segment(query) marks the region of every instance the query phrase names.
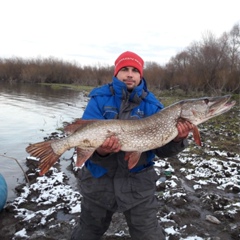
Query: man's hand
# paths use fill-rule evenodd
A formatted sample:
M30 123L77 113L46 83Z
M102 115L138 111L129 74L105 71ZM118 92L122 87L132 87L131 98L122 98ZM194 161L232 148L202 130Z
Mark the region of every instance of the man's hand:
M189 133L189 132L193 130L193 127L191 123L187 121L178 121L177 125L178 133L177 137L172 140L175 142L179 142L183 139L188 137Z
M108 138L107 138L101 146L96 150L98 154L102 156L106 156L107 154L120 151L121 147L121 145L117 137L116 136L112 136Z

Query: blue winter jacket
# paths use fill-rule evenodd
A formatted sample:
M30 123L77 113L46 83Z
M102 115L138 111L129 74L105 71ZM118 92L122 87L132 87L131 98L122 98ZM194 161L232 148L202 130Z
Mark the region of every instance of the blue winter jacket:
M82 118L85 119L138 119L146 117L154 114L161 110L164 106L160 103L152 93L148 91L145 79L142 79L140 85L134 88L132 92L129 93L127 90L126 84L119 80L115 77L113 77L113 82L102 86L98 88L93 89L89 95L90 99ZM107 169L95 163L90 158L85 164L85 165L94 177L100 177L106 173ZM152 151L147 151L147 160L148 164L143 166L138 166L132 169L131 172L136 172L141 170L145 167L152 165L153 163L152 161L155 155ZM124 105L126 102L126 107L124 110Z

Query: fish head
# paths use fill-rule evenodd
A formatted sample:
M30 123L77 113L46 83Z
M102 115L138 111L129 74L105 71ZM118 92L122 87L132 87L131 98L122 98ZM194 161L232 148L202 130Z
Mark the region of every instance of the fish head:
M195 125L197 125L206 121L214 117L222 114L228 111L235 105L236 101L230 101L231 96L229 95L225 95L227 96L209 97L205 97L196 99L192 99L184 100L181 103L181 112L180 117L190 122Z

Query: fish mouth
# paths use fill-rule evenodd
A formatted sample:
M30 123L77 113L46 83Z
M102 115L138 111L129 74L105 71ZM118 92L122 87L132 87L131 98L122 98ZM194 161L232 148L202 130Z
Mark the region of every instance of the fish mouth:
M236 103L236 101L230 101L231 96L230 95L226 95L226 96L211 98L213 99L205 99L206 104L209 105L209 114L212 118L212 116L217 116L226 112L230 110Z
M236 101L230 101L231 96L229 95L224 95L226 96L210 97L205 97L201 98L196 101L196 99L192 101L190 99L190 105L193 105L192 106L188 108L188 104L186 101L186 107L182 109L181 116L181 118L185 119L192 123L192 124L197 125L206 121L212 118L222 114L230 110L236 103ZM190 111L188 110L191 109Z

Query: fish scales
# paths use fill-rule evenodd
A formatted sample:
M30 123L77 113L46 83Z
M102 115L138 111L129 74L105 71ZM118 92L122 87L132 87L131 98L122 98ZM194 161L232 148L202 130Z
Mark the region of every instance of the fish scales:
M84 149L93 148L98 148L104 142L106 138L113 135L117 136L121 144L121 150L126 151L145 151L164 145L172 139L177 136L177 132L176 123L179 116L180 110L176 112L177 106L175 106L174 117L171 111L160 112L156 114L146 118L139 120L112 120L98 121L88 125L85 129L81 129L72 135L67 140L66 149L69 149L77 145ZM80 131L81 135L78 135ZM180 109L180 105L178 108Z
M122 145L122 151L145 151L159 147L165 144L170 141L177 136L178 131L177 130L176 124L178 117L176 113L174 117L173 116L171 121L166 121L166 119L169 119L167 110L165 113L160 112L156 114L141 120L131 120L134 121L130 123L129 122L130 126L126 132L126 133L118 137Z

